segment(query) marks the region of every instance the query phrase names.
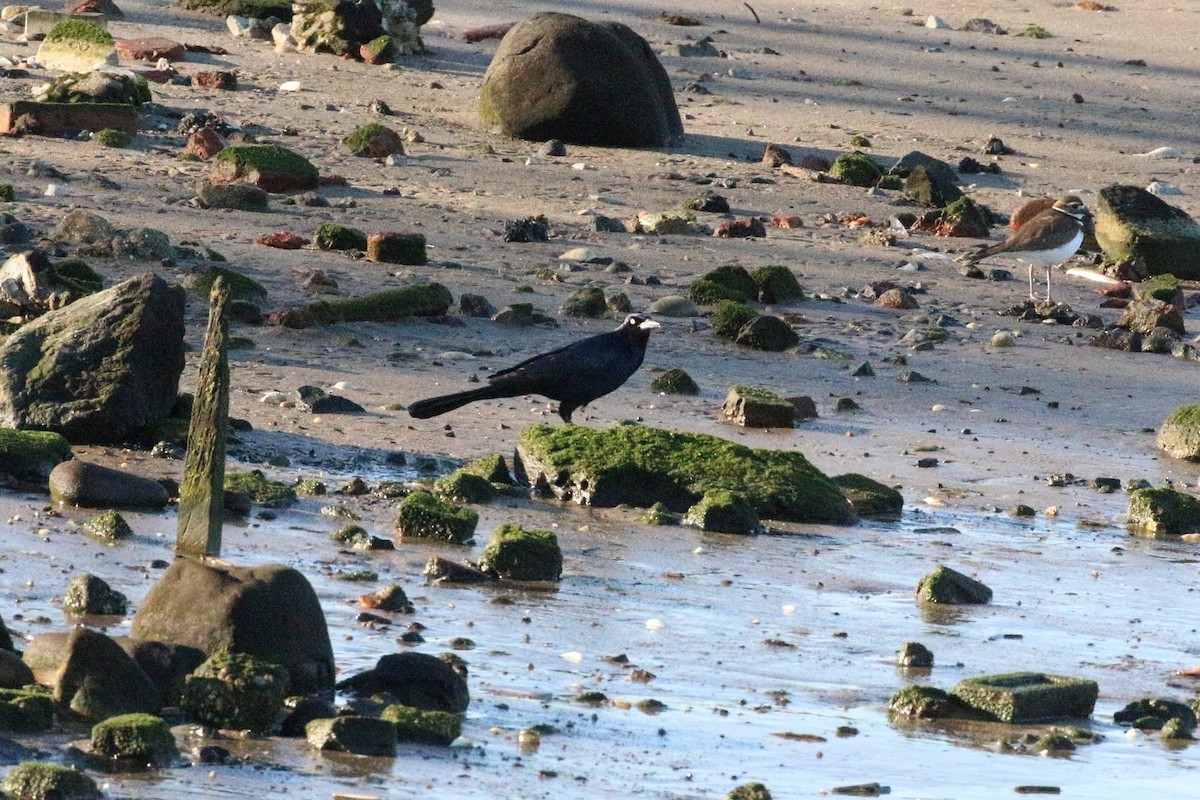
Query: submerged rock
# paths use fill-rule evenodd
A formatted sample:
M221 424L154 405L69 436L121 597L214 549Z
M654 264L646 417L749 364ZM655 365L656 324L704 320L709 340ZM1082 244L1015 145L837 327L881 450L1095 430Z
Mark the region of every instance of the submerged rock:
M844 493L859 516L871 519L895 520L899 518L903 510L903 497L899 491L860 474L848 473L830 478L834 484Z
M65 657L56 678L53 697L60 708L67 708L80 719L94 722L125 713L159 713L161 698L153 682L131 657L111 638L86 628L77 628L67 641Z
M337 717L311 720L305 727L305 736L310 745L322 751L336 751L368 756L394 756L396 751L397 737L396 726L386 720L357 715L345 715Z
M518 444L518 476L538 490L582 504L609 507L623 503L644 508L660 502L673 511L684 512L710 489L725 488L747 497L761 518L816 523L850 524L858 517L836 486L797 451L755 450L712 436L680 433L632 425L599 431L581 426L552 427L540 424L524 431Z
M381 718L393 724L399 740L448 746L461 735L462 720L457 716L448 712L423 710L403 705L396 704L386 707L381 713Z

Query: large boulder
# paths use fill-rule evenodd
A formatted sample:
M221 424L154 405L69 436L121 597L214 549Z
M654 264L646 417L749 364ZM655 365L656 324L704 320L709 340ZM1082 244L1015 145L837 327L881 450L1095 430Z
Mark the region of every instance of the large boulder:
M479 109L481 122L507 136L536 141L555 139L574 144L657 148L683 136L683 127L667 75L646 41L622 23L594 23L572 15L557 13L540 13L516 24L504 37L483 79Z
M330 688L334 681L334 660L326 622L313 588L299 571L277 564L246 568L210 566L189 560L177 560L150 590L133 618L132 637L200 648L211 656L221 647L283 666L289 672L292 691L300 694Z
M1170 273L1181 279L1190 280L1200 279L1200 225L1185 212L1168 204L1156 196L1138 187L1123 185L1111 185L1099 191L1095 221L1095 235L1106 255L1111 259L1120 261L1141 259L1151 275Z
M72 632L66 646L66 656L55 680L54 699L62 708L66 708L84 720L99 721L118 714L133 713L157 713L161 706L161 697L156 686L136 662L113 640L103 634L81 627Z
M147 273L48 313L18 329L0 345L0 427L55 431L73 443L119 443L153 427L168 416L177 400L179 379L184 365L184 290Z

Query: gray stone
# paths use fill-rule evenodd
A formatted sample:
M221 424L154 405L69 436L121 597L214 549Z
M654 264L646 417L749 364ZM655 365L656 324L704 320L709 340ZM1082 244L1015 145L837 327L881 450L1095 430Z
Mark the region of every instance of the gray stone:
M650 312L657 316L674 317L690 317L699 315L699 309L696 303L686 297L679 295L667 295L653 302L649 308Z
M146 261L159 261L173 257L176 253L166 233L156 229L145 227L139 227L118 234L113 240L114 256Z
M779 396L764 390L741 386L734 386L730 388L722 409L723 420L739 426L755 428L789 428L794 427L795 409L791 402Z
M144 274L55 310L19 328L0 345L0 426L19 429L33 428L58 432L72 442L119 443L148 430L169 415L177 399L179 378L184 365L184 289L170 286L156 275Z
M1179 407L1168 416L1158 431L1157 440L1158 446L1174 457L1192 461L1200 461L1200 405L1192 404Z
M505 135L536 141L557 138L567 143L618 147L661 146L682 135L683 128L668 77L646 42L629 28L619 23L598 24L568 14L542 13L518 22L504 37L484 77L479 108L482 123Z
M116 229L103 216L81 209L76 209L65 215L57 224L50 234L52 239L69 244L93 244L110 241L116 235Z
M206 180L199 180L195 186L201 203L207 208L228 209L257 212L268 212L268 193L263 189L249 184L233 183L214 184Z
M163 486L155 481L108 467L75 459L60 464L51 471L49 481L51 495L56 499L81 507L114 507L137 508L145 507L160 508L166 505L170 495Z
M1141 259L1152 276L1170 273L1183 280L1200 280L1200 225L1186 213L1138 187L1113 184L1099 191L1095 219L1095 235L1106 255L1116 261Z

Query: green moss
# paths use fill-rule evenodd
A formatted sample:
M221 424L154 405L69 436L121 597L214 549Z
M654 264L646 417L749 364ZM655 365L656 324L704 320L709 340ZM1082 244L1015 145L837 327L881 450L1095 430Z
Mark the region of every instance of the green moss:
M1052 730L1037 739L1032 748L1037 752L1066 752L1076 750L1076 745L1068 735L1059 731Z
M320 250L360 250L365 251L367 247L367 237L364 232L355 228L330 222L320 225L313 234L313 245Z
M403 155L404 153L401 137L396 131L380 123L372 122L357 128L340 142L347 153L362 157L381 157L392 154Z
M700 388L687 372L681 368L672 368L661 374L651 382L650 387L652 391L668 394L687 395L700 395Z
M93 752L109 758L133 760L161 767L167 765L177 754L176 742L167 722L161 718L150 714L136 713L115 716L96 724L92 729L91 739Z
M295 489L296 494L300 496L323 496L327 494L327 485L322 481L310 478L303 480L296 484Z
M960 715L965 709L961 701L949 693L931 686L909 685L894 694L890 699L888 705L889 714L926 719L942 718Z
M219 277L224 280L229 288L230 296L245 301L267 298L267 290L262 284L242 273L224 266L208 264L188 275L187 284L190 289L207 297L211 292L213 285Z
M296 500L296 492L293 486L283 482L268 479L259 469L246 472L225 472L225 489L247 493L254 501L263 505L275 507L290 504Z
M128 147L132 140L132 137L124 131L110 128L106 128L94 133L92 139L100 145L105 147L122 148Z
M87 520L83 526L88 532L100 538L112 541L133 535L132 530L124 518L115 510L111 509Z
M1136 294L1139 299L1152 299L1167 303L1178 303L1181 296L1181 283L1175 275L1168 273L1154 276L1142 282L1136 286Z
M744 302L758 295L758 287L748 271L739 265L723 265L712 270L693 281L689 289L689 297L699 305L713 305L723 300L733 300L739 302Z
M705 531L735 534L749 534L755 532L760 526L760 521L751 504L742 496L726 489L714 489L706 492L698 503L689 508L683 519L684 524L700 528Z
M471 540L478 522L478 514L470 509L456 506L442 501L429 492L415 491L402 501L397 509L396 528L402 537L422 538L446 541L463 545Z
M945 224L957 229L957 235L964 236L975 236L982 238L987 236L991 225L991 214L982 206L978 204L969 196L963 196L944 207L941 212L941 218Z
M605 507L623 503L646 508L659 501L674 511L685 511L711 489L726 489L748 498L761 518L818 523L849 524L857 517L839 489L798 451L756 450L712 436L674 432L628 424L604 431L580 426L553 427L541 424L527 429L520 437L518 451L530 474L541 473L552 478L555 490L582 502Z
M725 299L718 304L711 319L712 329L716 336L730 340L734 339L743 327L758 316L758 312L743 303Z
M804 299L804 293L793 272L784 265L768 265L759 268L751 274L756 290L757 299L763 303L775 303L799 301Z
M13 689L0 689L0 730L23 732L42 732L50 729L54 721L55 707L53 699L50 695L42 692Z
M486 503L494 500L497 495L496 490L487 479L479 475L463 470L458 470L436 481L434 485L434 494L440 498L451 502L474 503Z
M288 173L316 186L319 176L317 168L307 159L291 150L279 145L257 144L227 146L210 159L215 162L224 162L232 165L240 172L252 169L268 172Z
M1128 524L1135 529L1151 534L1162 535L1180 535L1200 531L1200 499L1180 491L1166 487L1134 490L1130 495L1128 511Z
M1192 461L1200 461L1200 404L1183 405L1173 411L1164 421L1158 432L1157 439L1158 446L1174 457Z
M607 312L607 302L603 290L599 287L583 287L570 295L560 308L560 314L567 317L586 318L596 318L603 317Z
M368 237L367 257L381 263L386 263L415 266L421 266L428 263L427 242L423 233L392 233L376 233Z
M45 37L45 41L51 42L74 41L85 41L102 45L112 45L115 39L104 29L90 22L78 19L64 19L56 24Z
M868 148L872 147L870 140L864 136L857 134L851 137L849 144L852 147L858 148L863 147Z
M781 319L772 315L761 315L748 322L738 333L734 340L737 344L766 352L781 352L799 344L799 336L790 326Z
M380 719L394 723L398 740L441 745L448 745L461 735L461 721L458 716L444 711L429 711L398 704L387 706L380 714Z
M491 454L474 460L463 467L462 471L481 477L493 484L501 484L511 486L515 484L510 474L504 458L498 454Z
M393 38L387 35L382 35L370 41L364 45L364 49L369 57L368 60L375 63L379 63L385 60L390 60L394 57L396 50L395 44Z
M670 525L678 525L681 521L681 516L671 512L662 502L656 502L646 510L646 513L641 517L641 521L646 524L655 526Z
M883 168L869 156L859 152L840 154L832 164L829 172L830 176L846 184L863 187L871 187L876 185L884 173Z
M725 796L725 800L772 800L772 795L765 785L759 782L750 782L738 786L731 791Z
M505 524L495 529L478 561L480 570L496 577L515 580L556 581L561 577L562 565L562 554L555 533L544 530L528 530L516 524Z
M903 497L900 492L868 477L854 473L831 477L832 482L842 491L858 514L862 517L874 519L899 519L903 509Z
M920 580L916 592L916 599L922 603L938 603L954 605L969 604L985 604L991 601L993 594L992 590L984 584L943 565L939 565Z
M60 261L54 264L53 268L57 282L66 284L77 297L83 297L99 291L103 288L103 278L82 259L72 258Z
M20 431L0 427L0 474L8 475L21 480L44 481L56 465L72 458L71 446L65 438L58 433L38 431Z
M56 764L28 761L20 763L10 771L0 787L6 797L16 800L99 800L103 796L94 780L89 776L77 770Z
M221 648L186 678L180 705L186 719L212 727L263 733L273 727L283 706L289 683L289 672L283 667L243 653L232 652Z
M452 296L445 287L437 283L428 283L380 292L363 297L318 302L302 308L318 322L395 321L415 316L439 316L448 310L452 302Z
M1007 674L980 676L960 681L951 692L967 705L995 719L1010 723L1019 723L1063 717L1086 717L1092 713L1098 694L1098 685L1090 680L1032 672L1020 672Z
M1053 35L1045 28L1041 26L1032 24L1016 34L1017 36L1038 39L1052 38Z

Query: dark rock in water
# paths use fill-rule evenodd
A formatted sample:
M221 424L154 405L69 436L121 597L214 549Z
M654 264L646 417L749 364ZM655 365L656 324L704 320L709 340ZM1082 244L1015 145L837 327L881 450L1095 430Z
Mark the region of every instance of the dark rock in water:
M897 664L902 667L925 668L932 668L934 660L933 653L925 646L916 642L906 642L902 647L897 656Z
M81 615L105 615L124 616L128 610L128 600L124 594L111 588L107 582L97 576L85 573L73 579L63 598L63 608L66 612Z
M1190 494L1170 488L1135 489L1130 495L1127 517L1129 526L1138 531L1153 535L1179 535L1200 532L1200 500Z
M147 273L46 314L14 331L0 346L0 426L19 429L28 428L56 431L72 442L121 443L166 419L175 403L184 362L184 290Z
M333 684L334 660L326 623L314 590L302 574L292 568L269 564L250 568L214 567L187 560L176 561L150 590L133 618L132 636L200 648L210 654L221 645L283 666L290 674L292 692L303 693L329 688Z
M1129 703L1122 709L1114 713L1113 720L1117 724L1145 730L1160 730L1171 720L1178 720L1186 729L1193 730L1197 725L1197 717L1195 711L1184 703L1164 698L1146 698Z
M555 138L571 144L626 147L663 146L684 133L668 76L646 41L622 23L594 23L569 14L539 13L518 23L504 36L483 79L479 109L481 122L505 135L537 141Z
M439 583L481 583L493 581L493 577L471 566L450 560L440 556L434 555L429 558L423 573L429 581Z
M396 753L397 735L396 725L388 721L367 716L347 715L329 719L315 719L305 726L305 735L310 745L321 751L336 751L368 756L392 756Z
M56 466L72 458L70 444L59 434L42 431L17 431L0 427L0 476L21 481L45 482Z
M495 577L513 580L546 581L559 581L562 570L562 553L554 532L542 530L528 530L516 524L504 524L494 530L478 561L480 570Z
M0 689L20 689L36 682L36 678L28 665L15 653L8 650L0 650ZM0 718L4 718L4 714L0 710Z
M966 704L1002 722L1017 724L1061 717L1083 718L1091 715L1098 695L1098 685L1091 680L1029 672L983 676L962 680L950 692Z
M394 704L385 708L380 715L381 719L394 725L399 741L409 741L448 746L461 735L462 720L456 715L441 711L424 711L400 704Z
M119 636L116 640L155 684L165 705L177 705L181 696L186 677L206 660L204 652L198 648Z
M49 483L52 497L82 507L160 508L166 505L170 495L163 486L155 481L101 465L93 464L76 459L61 463L50 472Z
M1107 256L1114 260L1141 259L1151 275L1170 273L1183 280L1200 280L1200 225L1185 212L1168 204L1156 196L1136 186L1115 185L1102 188L1098 196L1095 218L1096 237Z
M289 710L279 728L278 735L291 738L305 737L308 723L318 719L329 719L337 716L337 712L331 701L321 694L298 698L289 698L285 703Z
M910 685L900 690L889 699L888 708L889 714L924 719L933 719L972 716L969 710L961 700L943 690L928 686Z
M920 580L916 590L917 602L928 603L955 604L985 604L991 602L993 591L984 584L950 568L941 565Z
M274 727L288 692L288 671L282 666L244 653L219 650L186 678L180 705L186 719L211 727L250 731L254 733L265 733Z
M1191 404L1177 407L1164 421L1157 434L1157 445L1171 456L1191 461L1200 461L1200 405Z
M350 691L362 695L386 693L396 698L399 703L419 709L460 713L467 709L470 699L466 680L443 660L423 653L399 653L382 656L374 668L347 678L337 685L338 691Z
M67 644L67 653L57 677L57 682L54 688L54 698L61 708L68 708L84 720L97 721L120 714L141 712L157 714L161 705L161 699L153 682L129 655L111 638L86 628L78 628L71 634Z
M736 787L725 796L724 800L772 800L772 795L766 786L759 782L749 782Z
M4 780L3 787L4 796L20 800L39 798L62 800L101 800L104 796L94 779L77 769L39 761L27 761L16 765Z

